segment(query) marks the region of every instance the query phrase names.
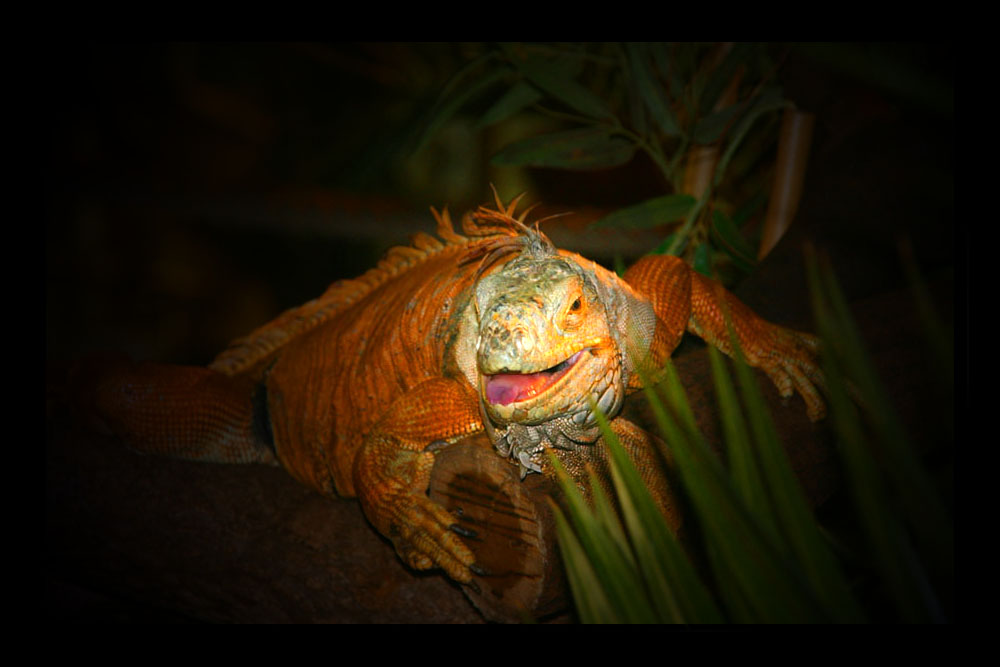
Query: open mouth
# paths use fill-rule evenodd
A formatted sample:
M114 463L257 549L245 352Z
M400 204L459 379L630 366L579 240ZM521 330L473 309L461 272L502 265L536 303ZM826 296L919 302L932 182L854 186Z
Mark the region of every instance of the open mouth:
M485 397L490 404L505 405L530 399L542 393L554 384L568 372L580 359L586 350L580 350L567 359L556 365L540 372L524 374L507 373L486 376L485 387Z

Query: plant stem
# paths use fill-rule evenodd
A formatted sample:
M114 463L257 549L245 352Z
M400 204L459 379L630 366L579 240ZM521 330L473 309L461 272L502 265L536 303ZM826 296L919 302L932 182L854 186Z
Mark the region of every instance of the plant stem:
M711 197L712 187L710 186L705 192L701 198L699 198L689 212L681 228L675 235L673 240L666 250L666 254L675 254L677 250L690 234L693 227L706 203Z

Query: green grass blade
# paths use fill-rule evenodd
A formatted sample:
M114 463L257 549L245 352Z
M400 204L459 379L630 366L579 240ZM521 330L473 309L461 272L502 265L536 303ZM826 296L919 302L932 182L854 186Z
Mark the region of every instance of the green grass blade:
M628 542L620 538L620 531L609 529L600 516L591 511L573 480L567 474L555 456L550 455L567 502L567 507L581 551L587 558L587 571L581 574L592 578L589 585L601 587L600 603L608 605L602 611L601 618L607 621L634 623L645 623L657 621L657 617L636 570L635 561L628 549ZM590 595L589 589L580 594Z
M580 620L585 623L612 623L621 621L612 612L613 608L604 591L602 583L598 578L587 554L584 550L559 507L553 502L553 509L560 548L566 567L567 576Z
M842 376L854 379L865 405L883 461L883 469L894 493L901 500L907 522L917 539L940 566L950 571L953 569L953 524L936 487L924 468L894 409L886 389L875 373L842 293L831 270L818 273L831 313L827 318L827 328L839 345L834 350L834 357L840 361Z
M837 622L861 622L864 618L840 566L823 535L777 435L773 422L751 369L744 363L736 362L737 375L749 417L756 456L769 501L769 512L781 536L781 543L802 572L803 577L827 613Z
M938 316L926 284L919 272L909 243L903 243L901 249L901 255L904 271L913 291L914 301L936 365L939 376L945 385L943 393L950 397L954 391L954 334L952 328L944 323Z
M674 537L667 523L628 456L604 417L599 411L595 411L606 444L611 455L610 468L623 519L649 596L656 607L661 621L682 623L715 623L723 621L723 617Z
M738 424L726 429L730 455L730 468L746 489L749 510L754 511L772 539L772 544L794 563L805 584L831 619L840 622L857 622L863 620L863 615L835 557L824 537L788 460L753 372L746 362L736 336L726 314L734 364L750 427L749 438L736 431ZM724 421L737 419L738 404L723 365L721 353L714 349L709 350ZM741 451L743 447L752 446L752 450Z
M776 541L779 534L776 525L773 520L769 497L754 454L749 429L743 416L732 380L725 368L721 353L710 347L709 354L724 437L727 448L728 465L733 486L745 504L749 512L760 520L763 529Z
M944 620L940 605L928 583L902 518L894 509L897 497L915 537L947 568L952 561L953 529L934 488L918 463L889 402L866 357L852 319L830 270L821 271L817 259L810 254L807 258L807 267L817 323L823 339L832 343L823 358L834 426L838 434L858 514L872 549L875 562L903 620L916 622ZM860 416L850 397L844 377L853 378L870 415L873 438L868 437ZM882 460L881 470L871 455L876 448Z
M695 513L699 520L717 578L732 582L732 586L720 587L720 593L730 609L749 604L754 620L768 622L792 622L825 621L828 617L810 591L804 586L797 571L767 537L766 531L744 506L720 462L693 428L693 421L685 400L681 406L672 406L680 417L677 421L670 415L654 392L649 390L648 395L654 415L667 441ZM684 394L674 374L667 382L667 392L674 396Z

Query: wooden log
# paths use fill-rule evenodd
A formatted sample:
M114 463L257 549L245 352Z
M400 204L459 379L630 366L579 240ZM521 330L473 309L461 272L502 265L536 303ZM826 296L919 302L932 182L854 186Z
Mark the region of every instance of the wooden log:
M499 621L533 620L566 609L565 585L556 546L553 515L547 499L555 493L554 485L541 475L530 475L522 481L515 465L497 455L485 434L468 438L438 453L431 481L430 497L456 514L462 526L475 532L475 536L465 539L476 555L478 566L484 573L475 576L473 584L465 587L466 594L488 620Z

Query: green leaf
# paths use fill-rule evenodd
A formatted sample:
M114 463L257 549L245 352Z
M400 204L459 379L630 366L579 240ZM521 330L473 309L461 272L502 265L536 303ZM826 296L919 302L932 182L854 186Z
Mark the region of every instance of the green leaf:
M597 484L593 485L597 514L590 510L574 480L570 478L557 458L550 453L550 459L563 492L567 511L572 521L574 546L579 548L579 554L587 563L576 576L589 580L586 589L578 592L574 589L574 596L582 610L602 605L600 613L594 617L597 622L620 622L647 623L656 620L655 613L641 583L636 575L636 565L616 518L609 525L610 504ZM563 555L569 568L579 568L581 564L571 561L577 556L571 551Z
M418 153L442 127L463 107L471 101L485 92L510 74L502 69L498 69L488 73L481 77L474 79L472 84L453 94L443 95L431 110L424 124L424 129L412 153ZM453 86L449 85L449 89Z
M686 55L690 52L686 45L674 45L658 43L650 44L647 48L654 65L653 71L668 82L669 94L671 99L678 100L682 98L689 77L687 69L693 68L693 64Z
M677 136L680 131L665 95L663 86L658 83L648 65L646 51L641 45L629 44L626 48L630 78L636 87L640 97L663 133L668 136Z
M739 103L724 108L699 119L692 132L692 137L695 143L704 144L710 144L716 141L729 126L745 109L745 103Z
M581 620L585 623L607 623L620 622L620 619L612 615L613 608L607 597L589 558L560 509L553 504L553 509L560 549L567 566L567 576Z
M935 592L928 582L924 563L931 563L951 586L954 575L954 527L934 485L919 461L899 422L888 396L874 371L832 272L828 267L821 271L816 258L808 253L807 267L815 317L826 347L822 358L832 421L839 436L846 468L852 480L851 487L860 518L882 577L891 593L901 617L910 622L943 621L944 615ZM851 396L856 394L864 404L872 433L870 438ZM925 559L921 560L914 546L920 547ZM853 379L855 390L846 380Z
M636 149L635 145L623 138L614 136L607 130L599 128L582 128L551 133L518 141L505 147L491 159L491 163L496 166L523 166L557 168L576 170L604 169L620 166L630 161Z
M741 226L751 218L755 214L762 209L768 198L765 190L759 190L732 215L731 222L737 228Z
M538 90L525 81L519 81L509 88L504 94L482 117L477 124L477 129L481 129L500 122L516 114L541 99L542 95Z
M638 204L616 211L593 223L594 227L605 227L623 229L645 229L680 220L686 216L697 201L693 196L685 194L673 194L647 200Z
M910 284L921 323L931 349L932 357L937 367L938 374L946 394L952 395L954 382L954 333L952 327L939 317L925 282L921 276L914 258L909 240L900 245L900 255L906 277Z
M560 63L534 56L530 56L525 60L515 63L523 75L541 90L575 110L591 118L605 120L613 117L612 112L602 99L577 82L569 70Z
M744 620L779 622L823 621L829 619L817 600L803 584L802 576L768 536L768 532L750 512L733 486L730 477L695 427L684 393L672 364L667 364L665 387L669 395L665 404L652 388L646 391L654 415L672 454L695 513L699 518L715 576L722 584L718 590L731 610L745 610Z
M733 155L745 137L750 128L757 119L764 114L789 106L789 102L784 99L781 88L777 86L769 86L748 102L749 107L730 133L731 139L716 168L715 184L719 183Z
M859 622L865 620L838 563L821 533L798 480L793 471L778 436L757 382L749 366L742 361L742 355L731 331L737 359L734 363L749 421L756 463L759 467L761 487L756 492L767 496L769 506L762 508L768 526L775 531L775 545L793 561L812 594L820 601L824 612L837 622ZM721 354L712 348L713 368L718 366L721 373Z
M751 271L756 264L753 248L743 237L731 219L721 209L714 209L712 216L712 229L713 235L717 241L716 245L729 255L740 268L747 272Z
M713 347L709 346L709 355L715 386L717 404L719 408L731 478L735 489L751 513L765 520L764 526L772 535L776 535L777 531L772 522L768 521L770 509L767 502L767 495L752 451L749 431L742 413L730 375L725 369L720 353Z
M734 43L723 59L710 73L701 94L700 105L701 114L705 114L714 108L719 98L732 81L739 67L746 64L752 59L753 53L760 46L750 43Z
M672 622L720 622L723 617L674 537L662 514L650 495L644 483L600 410L595 410L605 443L611 454L610 469L625 526L645 584L645 593L656 607L661 620Z

